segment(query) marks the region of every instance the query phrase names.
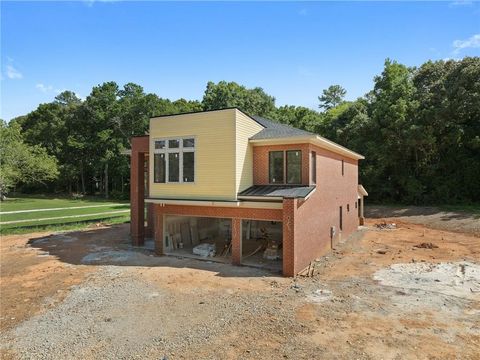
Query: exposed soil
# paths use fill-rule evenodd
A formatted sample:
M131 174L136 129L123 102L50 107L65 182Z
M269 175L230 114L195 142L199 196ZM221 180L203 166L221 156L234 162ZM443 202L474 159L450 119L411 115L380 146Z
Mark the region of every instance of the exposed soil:
M3 237L1 244L1 319L0 352L1 358L40 359L63 358L90 359L163 359L271 359L284 358L307 359L478 359L480 344L480 240L473 235L432 229L398 219L387 219L387 223L396 222L396 229L379 229L374 226L379 220L367 220L367 226L336 247L332 253L316 261L314 277L283 278L259 269L232 266L219 263L169 257L155 257L150 251L130 248L128 241L128 225L100 228L65 234L35 234Z
M437 229L471 234L480 237L480 215L461 211L444 211L436 207L408 206L403 207L399 206L367 205L365 208L365 216L368 218L382 219L383 218L396 218L399 220L412 223L425 225L431 228Z

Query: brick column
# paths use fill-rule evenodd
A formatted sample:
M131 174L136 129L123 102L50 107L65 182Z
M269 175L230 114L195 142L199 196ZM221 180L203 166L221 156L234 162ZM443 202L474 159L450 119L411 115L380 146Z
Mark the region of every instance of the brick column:
M154 224L154 238L155 254L160 255L164 254L163 248L164 238L164 216L161 205L155 204L152 208L153 212Z
M152 238L154 234L154 204L152 203L147 203L146 210L147 214L146 215L147 220L147 224L145 228L145 237L150 238Z
M134 246L142 246L144 243L144 197L145 188L144 171L144 162L145 158L144 153L138 151L134 147L134 142L132 142L131 165L130 190L131 212L130 230L131 232L132 242Z
M232 228L231 226L232 232L232 264L239 265L241 264L242 246L241 236L242 236L241 226L241 222L242 222L240 218L233 218L232 221Z
M290 198L285 198L283 201L283 276L296 276L295 265L295 246L294 242L295 236L295 213L297 205L297 200Z

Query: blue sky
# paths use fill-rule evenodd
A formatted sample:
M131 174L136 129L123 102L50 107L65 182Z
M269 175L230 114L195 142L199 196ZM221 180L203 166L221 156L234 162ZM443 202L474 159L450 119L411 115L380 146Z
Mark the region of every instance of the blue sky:
M250 2L243 3L217 2L200 3L93 1L61 2L9 2L1 1L1 118L7 120L35 109L41 103L51 101L58 92L65 89L71 90L85 98L94 85L112 80L122 85L128 82L139 83L147 91L169 98L202 99L207 81L235 81L248 87L260 86L276 98L277 105L292 104L314 108L318 105L317 96L332 83L346 87L348 99L354 99L371 89L374 76L381 72L386 57L411 66L419 65L430 59L461 58L465 56L480 56L480 3L467 1L447 2Z

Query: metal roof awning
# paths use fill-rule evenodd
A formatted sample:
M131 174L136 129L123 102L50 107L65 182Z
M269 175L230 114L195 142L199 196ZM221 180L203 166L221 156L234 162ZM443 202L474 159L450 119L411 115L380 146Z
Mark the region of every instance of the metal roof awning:
M265 200L281 200L284 198L307 198L315 190L316 186L294 185L255 185L246 189L238 194L238 199L258 199L262 198Z

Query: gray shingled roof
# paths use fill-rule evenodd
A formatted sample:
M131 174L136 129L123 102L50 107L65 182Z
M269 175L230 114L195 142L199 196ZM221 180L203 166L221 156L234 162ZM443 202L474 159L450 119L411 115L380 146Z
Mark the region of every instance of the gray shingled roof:
M239 193L238 196L271 197L294 198L305 198L309 193L315 189L315 186L293 185L254 185Z
M313 133L286 125L279 123L273 121L262 117L256 116L251 116L259 123L266 128L257 133L249 139L255 140L260 139L267 139L280 138L300 136L313 135Z

